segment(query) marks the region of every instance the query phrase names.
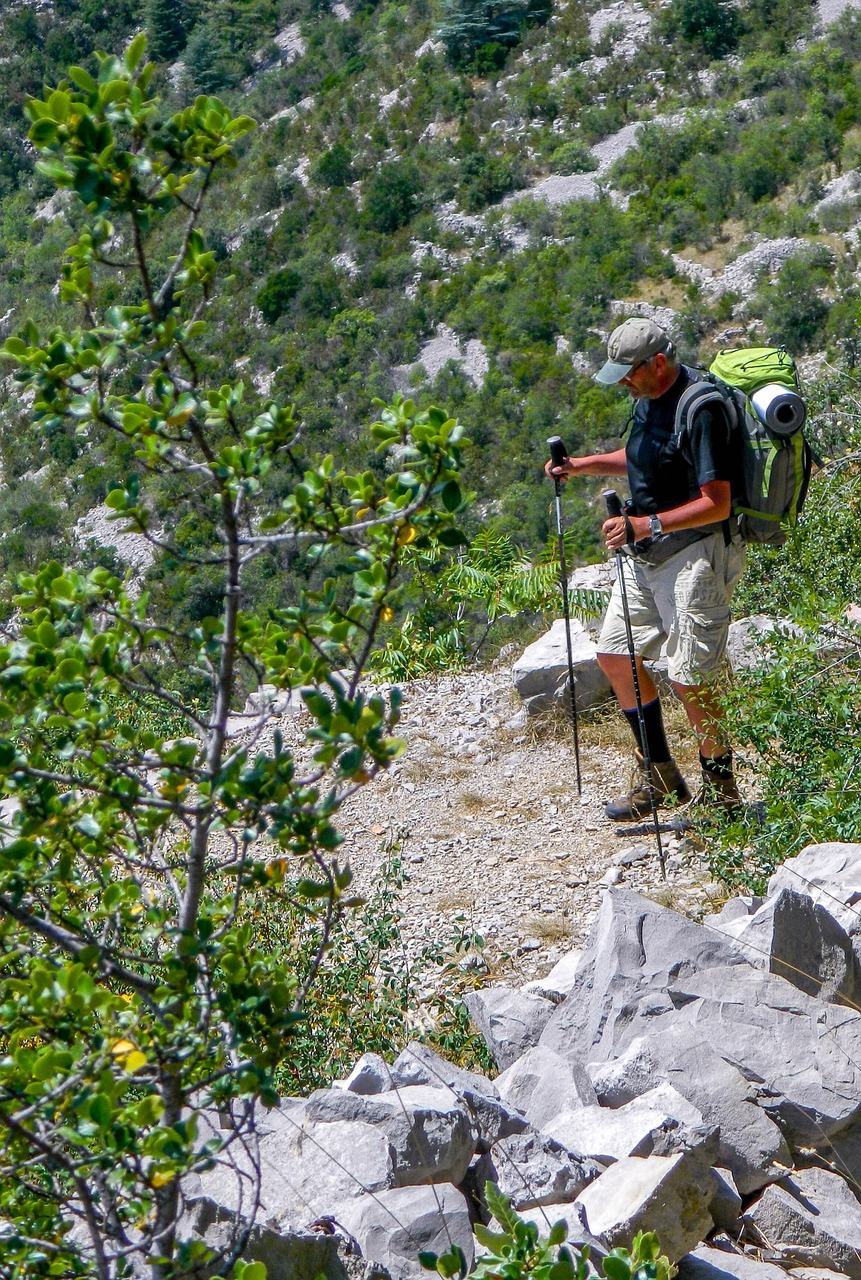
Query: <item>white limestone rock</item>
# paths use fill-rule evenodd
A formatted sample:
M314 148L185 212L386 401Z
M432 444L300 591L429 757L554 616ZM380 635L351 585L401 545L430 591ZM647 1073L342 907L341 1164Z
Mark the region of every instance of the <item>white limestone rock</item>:
M525 984L520 988L524 993L538 995L550 1000L555 1004L561 1003L572 990L582 951L574 949L561 957L545 977Z
M734 1237L738 1237L742 1207L742 1200L731 1170L717 1166L712 1168L714 1183L713 1195L709 1203L709 1211L716 1226Z
M474 1240L467 1203L463 1195L452 1185L420 1186L395 1189L353 1200L338 1210L337 1222L359 1242L364 1257L385 1267L393 1280L415 1280L426 1275L418 1261L418 1253L428 1250L440 1254L448 1251L452 1243L460 1245L470 1268L474 1259Z
M536 1046L529 1049L499 1076L495 1082L501 1097L524 1114L527 1120L538 1129L543 1129L553 1117L570 1106L593 1105L597 1103L595 1090L585 1068L574 1060L566 1059L544 1046Z
M708 1207L711 1191L710 1172L686 1152L669 1157L652 1156L647 1158L627 1157L614 1164L580 1194L577 1201L585 1210L590 1231L608 1246L629 1245L638 1230L656 1231L662 1248L672 1262L676 1262L698 1244L713 1226Z
M391 1069L382 1057L374 1053L367 1053L361 1056L347 1077L339 1086L350 1092L362 1095L377 1095L393 1087Z
M495 1183L503 1194L510 1197L512 1205L518 1212L541 1205L552 1205L572 1201L582 1189L601 1174L602 1167L587 1156L569 1149L548 1135L531 1131L500 1140L478 1163L475 1170L479 1189L488 1181Z
M768 1262L762 1262L740 1251L703 1245L699 1246L679 1261L677 1280L786 1280L787 1273L780 1267Z
M527 1123L523 1116L500 1098L497 1085L478 1073L469 1071L449 1063L426 1045L419 1042L410 1042L391 1066L392 1086L399 1087L412 1084L426 1084L449 1089L467 1111L478 1134L477 1150L486 1150L502 1138L525 1131Z
M778 1118L790 1142L801 1148L817 1144L861 1119L861 1014L807 996L782 979L755 969L723 938L623 888L608 891L584 955L571 996L556 1009L541 1037L541 1043L580 1061L613 1061L641 1035L659 1036L684 1032L690 1043L706 1042L727 1061L741 1066L748 1079L768 1082L768 1095L757 1100Z
M736 942L752 965L778 975L806 994L856 1008L859 983L858 967L850 938L826 908L804 893L785 887L766 900L753 915L734 919L729 926Z
M747 1209L743 1219L757 1243L766 1243L769 1249L781 1252L788 1263L830 1268L855 1280L861 1280L861 1204L840 1175L819 1168L799 1170L779 1184L768 1187L759 1200Z
M400 1187L428 1183L461 1182L475 1149L477 1134L467 1110L452 1095L450 1090L418 1085L366 1096L335 1089L319 1091L311 1095L304 1106L304 1118L311 1134L332 1151L329 1132L338 1123L359 1123L383 1134L388 1142L391 1162L389 1186Z
M778 1126L757 1104L759 1088L746 1079L737 1066L725 1061L711 1045L697 1038L696 1030L681 1026L657 1035L640 1037L611 1063L587 1065L600 1100L614 1107L644 1094L665 1080L700 1111L706 1124L719 1127L718 1161L731 1172L741 1194L749 1194L782 1177L791 1166L791 1152Z
M552 624L550 631L527 647L514 664L512 674L515 687L530 714L537 714L559 704L570 705L568 661L565 620L560 618ZM597 647L583 624L573 617L570 623L577 709L582 711L605 702L610 694L610 683L597 664Z
M514 1063L526 1050L536 1044L554 1009L552 1002L541 997L526 995L510 987L500 985L476 990L465 994L464 1001L474 1023L499 1067L503 1070Z
M606 1162L615 1161L631 1156L668 1155L680 1150L701 1151L706 1163L718 1157L718 1138L716 1127L706 1125L701 1113L668 1084L664 1083L617 1109L599 1106L582 1106L563 1110L544 1125L544 1130L570 1149Z

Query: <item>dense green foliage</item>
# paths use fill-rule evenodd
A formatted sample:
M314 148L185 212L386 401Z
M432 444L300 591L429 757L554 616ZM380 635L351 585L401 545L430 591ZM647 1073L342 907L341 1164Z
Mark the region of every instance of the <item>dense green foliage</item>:
M111 570L48 562L19 577L16 626L0 646L0 792L8 809L0 857L0 1250L4 1275L174 1279L233 1264L244 1250L248 1226L238 1221L215 1253L180 1228L190 1179L217 1159L227 1170L252 1150L259 1105L272 1105L293 1067L304 1082L320 1059L304 1035L304 1001L353 902L334 819L343 800L399 756L398 694L367 696L358 685L397 586L404 547L463 544L453 519L463 504L457 478L464 433L444 412L396 399L369 428L379 466L345 471L328 455L298 454L293 407L248 403L241 379L214 383L203 373L207 324L219 286L219 261L200 232L201 215L217 172L236 166L239 143L255 124L207 96L176 113L162 112L140 35L121 58L105 56L27 106L40 174L77 203L58 283L65 326L23 325L3 346L17 385L29 393L34 433L82 441L124 468L108 486L107 505L119 521L162 552L161 568L183 604L180 625L170 624L171 597L158 585L134 601ZM263 712L241 742L228 734L243 667L258 681L297 691L309 713L308 730L292 750ZM284 547L299 548L318 568L319 584L262 617L251 600L260 563ZM302 916L303 948L288 933L291 913ZM252 1155L241 1176L259 1187L260 1167ZM264 938L258 920L277 920L281 929ZM20 487L19 520L35 521ZM277 498L266 488L280 467ZM213 1133L216 1112L231 1120Z

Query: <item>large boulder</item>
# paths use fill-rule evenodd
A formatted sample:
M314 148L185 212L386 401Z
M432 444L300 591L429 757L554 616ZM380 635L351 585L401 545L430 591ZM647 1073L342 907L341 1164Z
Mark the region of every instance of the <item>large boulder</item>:
M411 1041L401 1052L392 1064L390 1070L391 1087L401 1087L411 1085L427 1085L450 1088L458 1097L467 1092L480 1093L487 1097L499 1097L497 1086L483 1075L452 1064L428 1046L418 1041Z
M200 1192L221 1209L247 1217L259 1183L259 1216L261 1221L277 1225L278 1231L303 1229L352 1197L389 1188L394 1178L391 1147L384 1131L358 1121L341 1121L319 1127L305 1117L304 1104L288 1103L257 1115L254 1138L231 1142L230 1161L218 1161L212 1169L200 1175Z
M724 938L633 892L623 888L607 891L578 967L571 994L555 1009L539 1042L568 1058L575 1057L582 1061L612 1059L634 1038L651 1030L648 1023L664 1014L676 1017L676 1008L669 992L683 975L714 968L724 973L729 969L749 968L742 953Z
M584 1066L575 1060L564 1058L547 1047L540 1045L529 1049L499 1076L495 1082L502 1098L523 1113L530 1124L540 1129L559 1112L573 1105L598 1103L595 1090Z
M371 1264L357 1267L355 1259L347 1269L342 1253L345 1242L341 1236L322 1231L281 1232L263 1224L248 1224L205 1197L197 1197L189 1203L180 1231L180 1238L185 1241L199 1241L222 1256L231 1252L241 1231L248 1231L247 1241L242 1256L245 1262L262 1262L266 1267L267 1280L356 1280L357 1274L363 1274L367 1280L386 1280L387 1274L384 1268ZM216 1275L214 1266L212 1272L201 1271L199 1275Z
M805 995L783 979L753 968L725 938L627 890L609 890L580 965L574 990L550 1019L539 1041L562 1055L582 1061L608 1062L621 1055L639 1036L662 1036L684 1028L690 1041L705 1042L752 1081L767 1082L769 1095L757 1100L776 1115L790 1142L805 1148L842 1131L861 1115L861 1015Z
M741 1194L749 1194L784 1176L791 1165L791 1154L783 1134L767 1113L758 1106L759 1089L734 1065L724 1060L710 1044L697 1038L697 1030L682 1026L635 1040L614 1062L588 1065L600 1100L615 1107L648 1094L662 1080L670 1084L702 1114L705 1123L719 1128L718 1162L730 1171Z
M514 685L529 714L536 714L558 705L570 706L568 689L569 677L565 620L559 619L553 623L550 631L527 647L511 669ZM584 710L605 702L612 692L609 682L597 663L597 647L581 622L571 618L571 638L577 709Z
M724 929L753 965L778 975L809 995L854 1007L858 981L858 969L850 937L826 907L816 902L807 893L784 887L770 897L753 914L722 921L717 919L712 927Z
M337 1211L337 1224L357 1241L364 1257L386 1268L393 1280L415 1280L426 1275L418 1261L419 1252L430 1251L439 1254L446 1253L452 1244L460 1245L470 1269L474 1259L474 1241L468 1206L464 1197L453 1185L443 1185L399 1188L352 1200Z
M839 1175L820 1168L798 1170L778 1185L768 1187L759 1200L747 1209L743 1219L755 1243L780 1252L788 1264L830 1268L855 1280L861 1280L861 1204L847 1184Z
M498 1086L482 1075L451 1064L426 1045L412 1041L399 1055L390 1068L391 1087L425 1084L448 1089L466 1109L478 1133L478 1150L486 1150L501 1138L523 1132L527 1127L526 1121L505 1101L501 1100Z
M501 1192L510 1197L513 1207L518 1211L542 1205L558 1204L573 1201L582 1189L601 1174L602 1167L583 1154L570 1150L548 1135L531 1131L501 1140L473 1166L475 1177L480 1192L488 1180L495 1183Z
M663 1250L673 1263L693 1249L714 1225L707 1208L712 1192L710 1170L687 1152L669 1157L651 1156L647 1158L627 1157L614 1164L579 1195L578 1202L585 1210L590 1232L606 1245L630 1247L634 1236L641 1230L656 1232Z
M718 1157L718 1137L716 1127L706 1125L701 1113L668 1084L663 1084L616 1109L587 1105L562 1111L545 1124L545 1131L569 1147L603 1162L609 1162L629 1156L668 1155L680 1150L702 1151L707 1162Z
M542 997L529 995L507 986L499 985L484 988L465 994L464 1001L473 1021L500 1069L504 1070L515 1062L529 1048L537 1043L555 1007L552 1002Z
M776 871L769 881L768 896L773 898L783 887L805 893L832 915L854 940L861 935L861 844L832 842L808 846L797 856L786 860Z
M461 1182L475 1149L477 1134L467 1110L448 1089L417 1085L368 1096L335 1089L318 1091L310 1096L304 1108L305 1129L331 1150L336 1150L328 1139L330 1128L345 1123L360 1123L384 1135L388 1143L391 1166L389 1186L399 1187L438 1182Z

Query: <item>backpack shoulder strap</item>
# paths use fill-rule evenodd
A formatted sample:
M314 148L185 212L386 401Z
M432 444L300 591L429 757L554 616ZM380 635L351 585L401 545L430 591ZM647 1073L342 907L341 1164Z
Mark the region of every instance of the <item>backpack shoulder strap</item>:
M737 425L739 417L739 408L731 388L725 388L714 380L704 378L691 384L683 391L676 409L674 429L674 436L677 444L682 445L685 435L697 411L707 405L719 405L726 414L730 431Z

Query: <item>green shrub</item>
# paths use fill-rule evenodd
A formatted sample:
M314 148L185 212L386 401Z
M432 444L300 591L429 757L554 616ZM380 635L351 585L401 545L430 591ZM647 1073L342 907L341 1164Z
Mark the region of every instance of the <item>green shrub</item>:
M475 1280L529 1280L585 1280L598 1273L590 1263L590 1248L574 1249L567 1244L568 1224L561 1218L551 1226L547 1238L542 1238L535 1223L526 1221L512 1208L511 1199L501 1194L495 1183L487 1182L484 1187L484 1201L499 1230L491 1230L479 1221L474 1227L475 1237L482 1250L471 1273ZM670 1280L671 1269L668 1257L660 1254L660 1245L656 1234L639 1231L633 1239L631 1249L616 1246L601 1262L601 1272L606 1280ZM436 1272L444 1280L465 1280L469 1272L463 1250L454 1243L442 1257L428 1251L419 1254L419 1261L425 1269Z
M598 166L598 162L589 148L579 142L569 141L556 148L549 157L549 162L555 173L567 174L584 173L594 171Z
M312 170L312 178L318 183L331 188L344 187L353 180L351 152L348 147L342 143L338 143L323 153Z
M372 1052L392 1058L415 1036L412 1018L421 1003L434 1029L423 1037L463 1066L487 1072L494 1066L482 1039L470 1027L461 996L472 984L457 965L466 953L480 954L484 940L465 929L463 920L455 916L444 935L426 935L414 951L408 950L403 931L401 896L408 878L399 849L393 843L374 878L361 912L342 914L335 923L323 963L307 997L304 1020L291 1041L291 1051L279 1073L278 1086L287 1095L306 1094L348 1073L361 1053ZM262 944L273 954L284 955L285 965L295 967L300 980L314 969L320 924L296 905L295 886L288 885L267 900L261 895L250 901L247 916Z
M482 152L476 152L467 156L462 165L462 180L459 192L461 206L469 212L476 212L495 202L515 188L521 177L516 161L508 155L495 156Z
M374 230L387 234L393 233L409 222L416 210L421 183L417 167L412 161L399 161L384 165L371 177L367 185L365 201L365 222Z
M778 345L786 345L792 352L802 352L821 345L829 312L829 304L821 292L830 279L830 254L824 249L789 259L783 266L774 282L765 279L759 288L756 298L757 309L763 320L769 341Z
M732 52L738 45L741 26L738 10L725 0L672 0L668 13L673 24L683 39L699 48L706 57L712 59L721 58Z
M486 63L494 64L484 69L497 70L505 59L495 51L489 51L493 45L505 52L517 43L524 27L547 21L552 7L549 0L443 0L442 19L437 30L437 36L445 46L448 57L455 66L464 66L483 54Z
M272 324L288 311L291 304L302 288L304 278L293 268L284 268L271 274L257 296L257 303L266 322Z

